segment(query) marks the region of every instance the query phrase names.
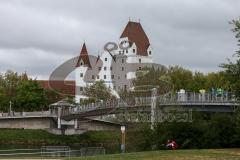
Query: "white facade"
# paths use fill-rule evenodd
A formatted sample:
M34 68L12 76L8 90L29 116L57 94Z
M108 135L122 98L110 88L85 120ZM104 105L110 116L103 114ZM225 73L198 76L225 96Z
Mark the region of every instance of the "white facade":
M83 98L88 98L82 94L84 89L87 85L91 85L94 81L103 80L107 87L111 88L113 94L118 96L117 92L123 89L128 89L132 87L132 79L136 77L136 71L141 69L145 64L149 64L153 63L152 56L152 49L150 45L147 47L145 55L139 54L137 45L134 42L128 43L128 37L120 38L118 45L118 49L111 51L112 55L107 51L103 50L101 56L100 54L100 59L90 57L91 68L86 65L83 60L80 60L81 65L77 67L75 71L76 75L76 101L79 102ZM129 48L125 49L121 49L121 46L125 47L130 46ZM114 59L112 56L114 56L115 60Z

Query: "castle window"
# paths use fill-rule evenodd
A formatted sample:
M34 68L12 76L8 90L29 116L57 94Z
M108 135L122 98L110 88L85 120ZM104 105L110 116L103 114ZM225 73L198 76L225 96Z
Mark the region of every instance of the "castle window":
M110 70L112 70L112 67L110 67Z
M124 67L122 67L122 71L124 71Z
M96 76L92 75L92 79L95 79L95 77Z
M143 68L139 67L139 71L140 70Z
M135 49L133 49L133 53L135 53Z
M114 79L114 75L111 75L111 79Z
M107 61L107 58L105 58L105 61Z
M139 58L139 63L141 63L141 58Z
M124 85L124 89L126 92L127 88L127 85Z
M83 87L80 87L79 90L82 91L83 91Z
M124 50L122 52L124 55Z
M98 67L99 72L101 69L101 67Z
M125 73L125 78L127 78L127 75Z
M119 51L119 56L121 53L121 51Z
M128 50L126 50L126 53L128 53Z
M122 59L122 63L124 63L124 59Z
M105 72L107 69L107 67L104 67Z
M97 75L97 79L99 79L99 75Z
M83 73L80 73L80 77L83 77Z
M106 75L104 75L104 79L106 79Z
M151 55L151 51L149 51L149 55Z
M82 66L83 64L81 61L80 65Z

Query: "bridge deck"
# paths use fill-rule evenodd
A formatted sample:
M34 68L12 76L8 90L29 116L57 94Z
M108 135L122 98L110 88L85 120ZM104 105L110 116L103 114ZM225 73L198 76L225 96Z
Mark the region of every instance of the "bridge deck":
M188 93L181 95L167 95L152 97L135 97L135 99L130 101L117 100L108 102L104 102L94 103L82 106L78 106L72 109L67 112L62 114L63 118L70 119L74 117L78 117L97 116L105 114L113 114L119 112L119 110L135 111L145 109L145 111L149 112L151 107L152 102L155 101L157 108L166 108L170 107L190 109L194 109L198 111L219 112L234 112L236 108L240 103L232 96L227 96L223 95L219 97L220 96L214 96L210 94L204 94Z

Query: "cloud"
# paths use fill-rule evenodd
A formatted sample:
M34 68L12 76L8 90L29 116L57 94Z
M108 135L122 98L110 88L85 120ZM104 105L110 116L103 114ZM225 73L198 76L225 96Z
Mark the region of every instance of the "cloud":
M62 63L66 60L79 54L81 45L85 40L90 53L96 55L103 47L106 42L111 41L117 41L129 18L136 21L140 20L147 34L154 49L153 53L155 62L167 65L181 65L190 69L206 72L219 70L218 65L223 62L234 53L237 48L236 41L232 32L230 31L232 26L227 23L232 19L237 19L240 15L240 1L232 0L184 0L180 1L168 0L133 0L129 1L125 0L120 1L104 0L99 1L95 0L82 1L76 0L38 0L34 1L30 0L8 0L4 1L0 1L0 63L0 72L10 69L21 72L27 69L31 75L43 78L49 76L56 66Z
M25 48L23 49L0 49L0 58L1 56L0 62L1 66L1 70L11 70L16 71L20 73L28 72L34 78L38 77L37 78L41 77L45 79L47 79L49 74L51 73L51 69L50 71L49 68L55 68L65 61L65 60L71 58L67 55L63 55L59 57L58 55L52 52L50 52L33 48Z

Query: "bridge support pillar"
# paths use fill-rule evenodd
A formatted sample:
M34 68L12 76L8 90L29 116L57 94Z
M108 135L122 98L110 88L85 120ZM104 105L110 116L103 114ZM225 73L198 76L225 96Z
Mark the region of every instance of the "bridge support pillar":
M61 129L61 107L58 107L58 111L57 124L58 122L57 127L59 129Z
M74 129L77 129L78 127L78 120L76 119L74 119Z
M154 126L156 118L156 100L157 96L156 98L157 94L157 89L155 88L152 89L151 105L151 128L153 131L154 127Z

